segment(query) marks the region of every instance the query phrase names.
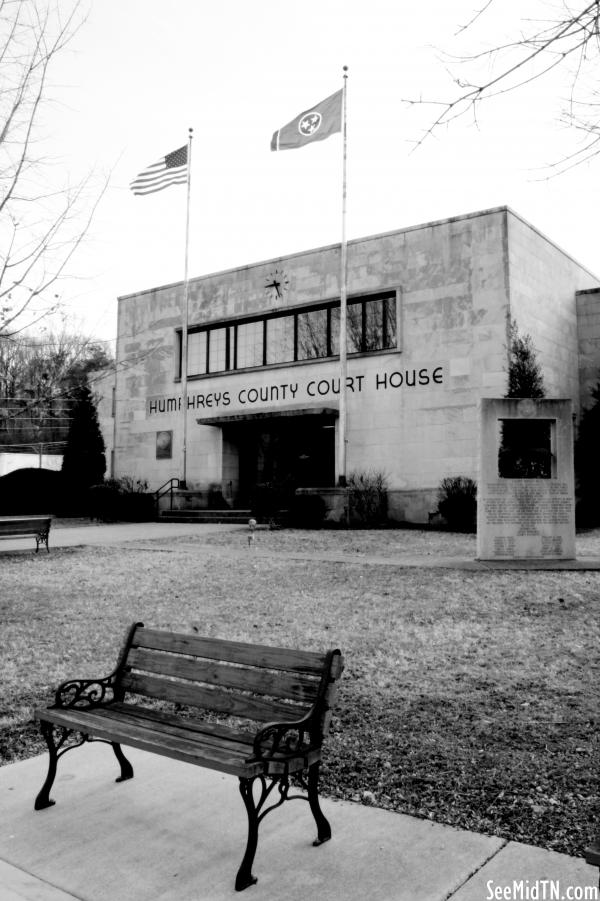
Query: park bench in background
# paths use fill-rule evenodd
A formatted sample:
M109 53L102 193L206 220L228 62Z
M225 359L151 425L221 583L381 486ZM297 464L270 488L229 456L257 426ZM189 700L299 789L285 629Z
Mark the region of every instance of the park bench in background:
M13 538L30 536L34 536L36 541L36 554L39 550L40 543L45 545L49 554L48 538L52 519L51 515L32 515L30 516L4 516L0 517L0 538Z
M323 738L327 736L337 681L344 668L339 649L319 653L263 646L151 629L138 622L131 627L116 668L110 676L95 680L71 680L58 686L53 706L35 711L50 752L47 778L35 801L36 811L54 804L49 795L55 776L59 756L84 742L96 740L110 742L122 770L117 782L133 777L133 770L121 748L123 744L237 776L248 819L247 847L235 881L237 891L257 882L251 871L257 845L259 823L266 814L289 799L301 797L308 801L317 826L316 846L331 838L331 829L319 806L318 781ZM291 777L307 794L290 794ZM277 785L276 800L269 807L266 802ZM80 736L76 744L67 745L72 732ZM260 793L257 800L253 791L257 780ZM207 717L199 715L199 709L210 712Z

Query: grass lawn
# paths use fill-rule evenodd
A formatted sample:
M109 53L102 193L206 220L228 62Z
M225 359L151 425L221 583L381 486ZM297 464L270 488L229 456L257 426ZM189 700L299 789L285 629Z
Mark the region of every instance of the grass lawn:
M208 535L201 543L193 538L118 548L53 549L51 553L0 556L0 755L4 764L46 749L30 722L32 706L50 699L55 685L67 676L104 676L113 668L126 628L132 621L227 638L315 649L338 645L347 658L332 735L326 747L323 774L324 793L577 855L598 830L600 776L597 739L600 629L597 607L600 596L600 572L475 572L372 564L363 556L369 552L393 558L400 554L474 555L474 537L411 531L353 532L259 532L255 541L272 556L252 555L248 551L246 530ZM288 559L286 552L321 550L356 554L352 563ZM600 533L578 537L578 554L600 554Z

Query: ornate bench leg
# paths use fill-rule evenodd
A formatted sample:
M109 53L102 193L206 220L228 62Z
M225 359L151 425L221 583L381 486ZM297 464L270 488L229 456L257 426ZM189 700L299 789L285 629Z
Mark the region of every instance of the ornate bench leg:
M48 554L49 552L49 544L48 546L49 531L40 531L35 535L36 547L36 553L38 553L40 544L45 544Z
M308 798L311 810L317 825L318 837L312 844L317 846L327 841L331 838L331 827L320 807L318 792L319 769L320 763L316 762L308 769Z
M114 781L118 782L125 781L134 777L134 772L131 764L122 751L120 744L112 742L111 744L121 768L121 775Z
M43 721L41 723L41 730L47 744L49 753L49 759L48 772L44 783L36 798L34 806L35 810L40 810L56 804L50 799L49 794L55 779L57 766L58 756L57 749L54 742L53 731L53 724Z
M248 835L247 844L244 856L236 877L235 887L236 891L241 891L257 882L257 878L253 876L251 871L257 847L259 819L257 807L254 800L253 790L254 778L240 778L240 790L248 815Z

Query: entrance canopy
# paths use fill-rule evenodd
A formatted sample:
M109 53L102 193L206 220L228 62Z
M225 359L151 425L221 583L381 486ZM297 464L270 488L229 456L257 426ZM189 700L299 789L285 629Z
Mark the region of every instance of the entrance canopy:
M338 417L340 412L337 408L329 407L322 407L292 408L281 407L272 410L249 413L222 415L214 417L198 418L197 423L202 425L223 426L245 422L287 417L323 416Z

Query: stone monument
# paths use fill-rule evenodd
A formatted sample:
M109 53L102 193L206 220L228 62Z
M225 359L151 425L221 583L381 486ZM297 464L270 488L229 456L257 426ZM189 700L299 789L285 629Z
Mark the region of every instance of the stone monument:
M575 555L575 520L572 405L570 400L550 399L481 399L480 460L478 488L477 539L477 557L482 560L557 559L573 559Z

